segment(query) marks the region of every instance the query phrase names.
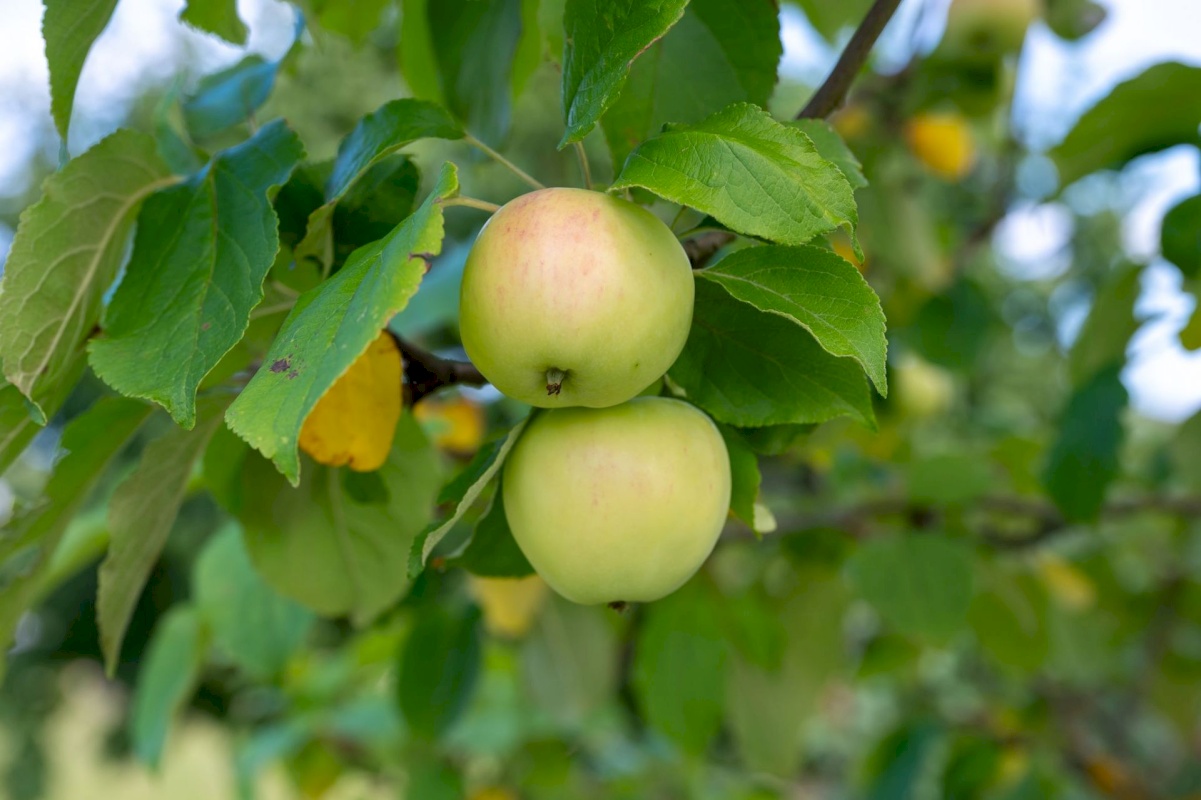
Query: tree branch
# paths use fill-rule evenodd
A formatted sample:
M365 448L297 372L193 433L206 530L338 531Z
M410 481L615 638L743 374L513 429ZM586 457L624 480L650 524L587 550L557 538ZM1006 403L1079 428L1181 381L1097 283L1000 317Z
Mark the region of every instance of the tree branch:
M991 547L1002 550L1020 550L1034 547L1074 527L1051 503L1039 499L1011 496L987 496L974 501L972 510L1027 522L1027 529L1019 533L1002 531L989 524L980 524L974 530ZM939 509L931 504L915 502L905 497L884 497L866 501L860 505L826 511L791 519L781 519L781 526L800 530L821 527L838 528L857 538L866 538L874 533L881 518L902 516L915 528L929 527L937 523L940 516ZM1145 513L1156 513L1188 519L1201 519L1201 497L1170 497L1152 496L1115 500L1106 504L1101 511L1101 519L1114 519Z
M898 7L900 0L876 0L852 36L829 75L799 114L798 118L825 118L843 103L852 83L865 62L876 41Z
M474 386L481 386L487 383L486 378L469 362L442 358L402 339L389 331L398 345L404 359L404 398L405 404L411 406L432 392L445 386L460 384Z

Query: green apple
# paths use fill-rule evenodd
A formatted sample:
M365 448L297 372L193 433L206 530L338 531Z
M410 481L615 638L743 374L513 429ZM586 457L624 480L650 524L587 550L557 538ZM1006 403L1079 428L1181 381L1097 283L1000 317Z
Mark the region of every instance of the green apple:
M1020 50L1029 26L1041 13L1041 0L953 0L948 11L946 29L938 50L940 55L957 60L968 61L987 60Z
M596 192L566 188L551 188L523 195L498 210L481 231L466 261L460 296L460 330L465 351L483 375L504 394L539 407L608 407L629 400L665 373L683 348L691 323L694 289L691 265L682 247L668 227L648 211L623 199Z
M712 552L728 515L731 488L730 462L723 438L711 420L694 406L672 398L643 397L606 409L573 408L545 411L532 420L506 461L502 483L504 507L512 534L534 569L559 594L580 604L650 602L669 594L690 578Z

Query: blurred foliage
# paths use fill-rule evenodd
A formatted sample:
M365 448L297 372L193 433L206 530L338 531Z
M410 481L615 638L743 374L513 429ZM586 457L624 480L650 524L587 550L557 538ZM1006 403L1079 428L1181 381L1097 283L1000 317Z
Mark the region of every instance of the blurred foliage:
M831 122L869 183L856 189L862 259L842 231L815 240L854 262L879 297L888 323L888 398L872 397L875 428L846 419L728 429L742 459L737 515L703 572L665 601L621 611L577 606L545 591L511 544L498 492L479 479L524 408L487 390L450 389L402 413L389 467L361 475L306 466L300 491L223 427L199 458L173 464L180 512L132 607L113 676L131 695L111 724L108 757L170 764L172 738L200 719L220 723L238 797L264 796L262 776L283 764L289 797L341 797L351 785L392 798L562 798L1189 798L1201 793L1201 415L1174 427L1137 417L1121 380L1131 339L1144 323L1135 308L1143 269L1120 246L1124 207L1112 172L1140 155L1198 141L1200 69L1157 64L1100 100L1049 155L1028 152L1008 125L1017 51L1030 16L1041 12L1056 36L1074 40L1105 24L1092 1L957 0L950 38L893 74L866 73ZM153 134L163 163L187 173L282 116L303 142L308 159L271 198L282 242L261 316L218 372L236 384L272 340L293 300L405 220L432 187L443 159L457 162L463 194L501 203L525 190L514 174L461 140L424 139L379 162L336 207L329 264L293 259L342 141L367 113L402 95L443 102L470 133L549 185L580 185L576 152L560 149L564 3L553 0L305 0L295 43L278 62L253 54L189 86L150 91L125 125ZM96 603L98 561L120 535L106 511L134 470L171 428L156 416L127 438L61 457L59 438L106 421L87 410L109 391L89 372L31 444L19 394L0 387L0 452L16 511L0 534L0 593L28 592L38 607L20 618L0 695L4 797L33 800L53 785L46 720L75 683L68 662L101 659ZM695 53L745 53L756 5L694 0L683 19L630 74L627 90L582 143L597 184L612 182L631 146L667 122L694 124L730 101L766 102L769 84L726 80L754 63L704 64ZM446 216L446 238L417 295L390 328L433 352L457 357L457 278L483 213L464 208ZM1033 208L1062 216L1064 242L1032 270L1017 269L991 245L998 224ZM456 506L472 490L484 500L444 529L429 568L409 582L404 559L443 477L456 477L438 502ZM1201 253L1198 197L1178 203L1163 220L1163 252L1195 294ZM797 3L823 39L843 43L869 3ZM190 0L184 21L238 43L246 34L231 2ZM720 228L704 215L658 200L652 208L682 232ZM30 517L56 529L57 548L25 548ZM72 458L110 461L80 486L67 485ZM14 227L33 194L0 201L0 219ZM809 88L777 83L771 108ZM405 541L388 552L371 537L380 529ZM1201 347L1201 314L1180 338ZM301 520L292 539L278 520Z

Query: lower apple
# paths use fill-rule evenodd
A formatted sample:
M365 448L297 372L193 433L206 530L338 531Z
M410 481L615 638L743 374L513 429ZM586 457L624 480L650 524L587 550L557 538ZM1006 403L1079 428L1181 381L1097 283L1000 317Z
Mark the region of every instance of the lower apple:
M505 463L502 486L504 506L512 534L533 567L554 590L568 599L581 604L649 602L671 593L690 578L712 552L727 517L732 486L728 452L717 427L704 413L679 399L642 397L605 409L569 408L542 412L532 420Z

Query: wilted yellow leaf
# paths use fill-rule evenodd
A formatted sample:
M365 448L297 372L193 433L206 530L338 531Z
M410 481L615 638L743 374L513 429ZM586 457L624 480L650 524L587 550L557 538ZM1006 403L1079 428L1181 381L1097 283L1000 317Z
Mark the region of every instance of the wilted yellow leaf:
M348 466L355 471L372 471L383 465L389 454L402 405L402 357L394 338L386 332L382 333L320 399L304 422L299 439L300 448L318 462L332 466Z

